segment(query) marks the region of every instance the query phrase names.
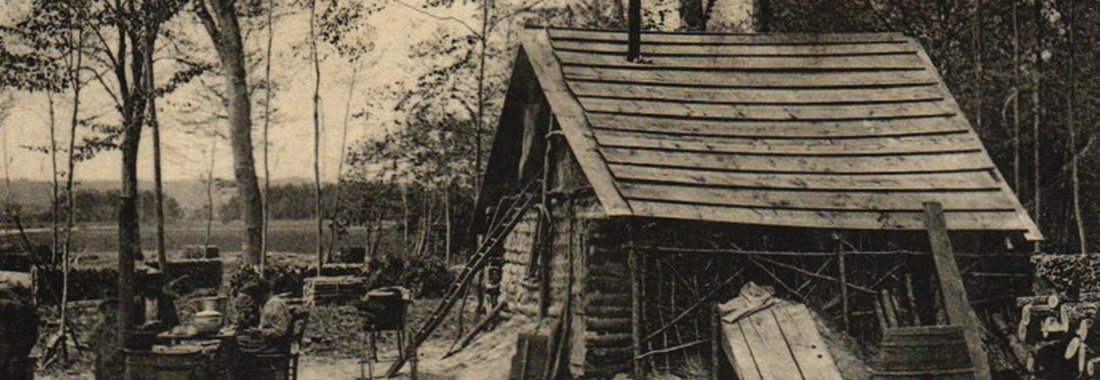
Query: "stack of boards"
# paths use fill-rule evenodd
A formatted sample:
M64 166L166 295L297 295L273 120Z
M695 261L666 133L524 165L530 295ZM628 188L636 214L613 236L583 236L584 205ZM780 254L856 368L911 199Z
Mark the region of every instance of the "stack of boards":
M314 277L306 279L303 291L303 296L307 302L315 304L324 304L343 303L360 298L367 291L366 281L364 278L355 276L325 276L321 277Z
M786 302L758 311L731 323L724 320L721 324L723 349L739 378L745 380L784 379L829 380L842 380L841 376L832 357L806 307L800 304Z

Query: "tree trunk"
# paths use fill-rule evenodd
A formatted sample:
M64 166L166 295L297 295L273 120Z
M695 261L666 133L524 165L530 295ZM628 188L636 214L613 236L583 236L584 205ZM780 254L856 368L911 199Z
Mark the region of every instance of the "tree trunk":
M118 278L119 310L118 327L119 347L124 347L130 328L130 316L133 312L134 280L135 261L142 258L140 243L140 232L138 218L137 198L138 194L137 166L138 162L138 148L140 143L142 122L139 110L132 110L127 112L132 114L125 123L124 139L121 146L122 154L122 194L120 198L119 213L119 249L118 262L119 274ZM142 109L145 107L131 106L131 108Z
M57 163L57 151L58 145L56 135L55 103L52 92L49 91L46 93L48 101L49 121L50 132L49 130L50 143L49 152L51 160L52 175L51 178L52 189L51 198L52 198L51 227L52 238L51 243L51 261L56 264L59 259L60 233L60 227L59 216L60 210L59 187L59 171Z
M157 242L157 261L164 277L170 279L166 254L165 239L164 203L162 173L162 162L160 136L160 126L158 122L155 97L156 99L153 64L152 54L146 54L146 92L148 96L148 122L152 135L155 195L156 232ZM156 34L146 35L146 51L154 51Z
M1077 83L1076 60L1076 32L1077 25L1076 0L1069 0L1068 6L1069 10L1067 31L1069 35L1069 90L1066 108L1067 126L1069 141L1069 151L1071 155L1071 178L1073 210L1079 244L1079 253L1083 254L1088 253L1085 225L1082 212L1079 172L1079 155L1077 151L1077 136L1075 114Z
M214 179L213 174L215 162L217 142L218 136L216 132L211 134L212 144L211 142L210 156L210 160L208 164L208 170L206 183L207 199L207 216L204 243L204 248L210 245L213 221L214 217Z
M319 110L321 77L315 32L317 0L311 0L310 5L310 27L309 31L311 58L314 70L313 122L314 144L314 180L315 189L314 210L316 221L316 237L317 275L320 276L324 264L323 245L323 207L320 165L320 147L321 143Z
M757 0L755 12L757 25L755 30L759 33L771 33L772 18L771 0Z
M75 214L76 210L74 190L75 160L75 148L76 132L79 125L79 111L81 95L80 69L83 64L84 35L83 22L79 21L75 63L71 70L71 84L73 91L73 107L69 133L69 141L67 162L68 166L66 182L67 212L65 227L66 234L64 244L62 259L62 291L60 321L62 359L67 359L66 344L69 340L68 321L68 312L70 261L72 242L72 231L75 224Z
M473 182L474 188L473 194L479 194L480 190L481 182L482 159L485 104L486 56L487 54L487 41L489 29L490 6L491 2L485 0L482 4L483 11L482 18L482 27L480 37L480 50L479 65L477 83L477 118L475 128L475 162Z
M444 201L445 227L446 231L445 235L445 264L450 265L452 245L451 247L452 239L452 229L450 195L451 184L448 183L445 188Z
M982 0L975 0L974 19L973 27L974 35L974 83L976 91L975 102L976 100L975 124L979 137L984 131L984 120L983 116L984 104L984 92L983 85L984 81L983 58L982 50L983 48L983 13Z
M1021 142L1020 136L1021 132L1020 125L1019 92L1021 75L1019 45L1019 37L1018 0L1012 0L1013 66L1013 87L1015 96L1012 103L1013 117L1013 183L1014 189L1019 196L1022 192L1021 175Z
M1041 102L1041 80L1043 64L1042 52L1043 48L1043 28L1044 22L1042 14L1043 0L1036 0L1034 4L1035 38L1035 56L1036 64L1032 78L1033 82L1032 102L1033 111L1033 218L1036 224L1041 226L1041 217L1042 213L1041 202L1042 198L1041 177L1041 125L1043 108ZM1035 241L1034 249L1037 253L1041 248L1041 242Z
M263 159L264 181L262 196L262 211L263 219L262 223L263 229L261 240L261 254L259 262L259 273L262 278L266 264L266 256L268 249L270 210L269 204L270 186L269 145L269 129L271 114L270 104L272 96L271 91L272 87L271 78L271 57L273 42L273 18L274 0L267 0L267 25L268 31L265 64L265 92L263 134Z
M58 308L63 322L66 320L67 281L65 260L68 254L60 255L60 226L59 215L60 211L59 182L59 171L57 163L57 152L58 146L56 134L56 120L55 103L52 90L47 93L49 113L49 130L50 145L49 149L52 167L52 204L51 221L52 241L51 252L52 262L56 265L61 262L63 275L62 288L62 301ZM52 350L56 348L56 344L60 344L61 355L66 356L64 351L66 343L63 339L65 332L65 324L60 324L57 337L48 348L47 355L52 354Z
M197 7L197 15L203 23L216 48L226 81L231 144L234 160L234 170L239 195L242 201L244 226L243 259L247 265L256 265L260 261L263 229L263 208L253 156L251 106L247 83L246 66L242 41L242 35L236 12L235 0L206 0ZM207 1L213 10L212 16L207 9Z
M404 251L408 252L409 238L409 230L410 226L409 221L409 199L408 188L407 184L401 184L401 191L403 214L403 243Z
M355 92L359 67L357 63L353 61L352 75L348 87L347 99L346 101L341 142L340 159L337 168L337 184L340 184L342 179L343 167L346 160L347 142L347 137L349 128L352 103Z

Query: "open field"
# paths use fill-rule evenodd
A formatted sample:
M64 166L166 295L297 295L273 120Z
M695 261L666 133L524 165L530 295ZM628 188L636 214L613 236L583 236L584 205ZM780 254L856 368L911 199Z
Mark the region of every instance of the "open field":
M269 233L269 251L278 252L311 253L315 251L316 233L314 221L279 220L271 222ZM74 233L73 251L82 254L98 254L118 251L118 231L115 225L96 225L94 226L79 226ZM180 252L185 246L203 244L206 240L206 225L202 223L169 224L165 229L166 247L169 252ZM223 252L239 251L241 246L243 224L239 222L224 223L216 222L212 225L209 241L210 244L219 246ZM350 235L343 240L335 243L336 248L347 245L367 246L368 234L364 227L355 227L350 229ZM155 226L144 224L141 228L142 247L147 256L155 252L156 246ZM378 252L399 252L401 247L393 228L387 228L382 231L383 242ZM37 229L29 235L32 241L43 244L49 244L51 237L49 229ZM16 239L14 235L0 237L5 240ZM328 244L329 232L326 226L325 244Z

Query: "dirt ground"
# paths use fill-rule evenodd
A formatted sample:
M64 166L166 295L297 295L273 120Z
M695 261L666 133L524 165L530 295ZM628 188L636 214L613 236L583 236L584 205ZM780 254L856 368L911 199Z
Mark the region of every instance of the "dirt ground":
M425 380L449 379L460 380L507 380L514 343L515 334L518 330L515 324L505 324L474 342L468 348L456 355L447 359L440 359L451 342L437 340L429 342L420 352L417 378ZM359 379L361 369L357 358L346 358L318 355L304 355L300 362L299 379L312 380ZM67 372L55 369L40 372L36 378L41 379L76 380L93 379L89 368L73 368ZM376 378L380 378L397 354L391 347L381 347L380 362L374 364L373 373ZM398 378L410 379L410 368L406 364Z
M448 319L419 351L418 379L506 379L517 334L524 326L515 322L507 322L482 335L463 351L447 359L441 359L456 337L461 336L454 314ZM360 378L358 359L362 354L362 335L358 317L353 306L316 306L304 342L299 374L300 379L334 380ZM83 353L65 368L55 365L37 372L37 379L91 379L91 353ZM384 336L379 346L380 363L374 364L374 372L377 377L388 368L397 353L392 336ZM422 300L413 304L409 311L409 328L418 326L437 304L439 300ZM75 308L77 329L82 337L89 330L93 319L88 308ZM468 302L465 324L466 328L472 328L473 302ZM402 372L404 378L409 378L409 366L405 365Z
M417 375L419 379L429 380L442 379L467 380L503 380L508 378L515 341L516 334L527 326L517 323L509 322L482 336L461 352L447 359L440 359L449 347L450 341L435 340L428 343L420 350ZM303 359L299 375L300 379L332 380L337 379L359 379L361 370L357 359L310 356ZM392 349L380 352L380 362L374 364L373 372L376 377L385 372L394 358L396 353ZM400 378L411 378L409 364L402 369Z

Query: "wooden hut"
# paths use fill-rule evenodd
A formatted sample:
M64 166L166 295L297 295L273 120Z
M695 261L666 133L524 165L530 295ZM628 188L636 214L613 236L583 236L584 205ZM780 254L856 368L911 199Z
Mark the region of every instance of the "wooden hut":
M711 326L713 302L728 299L748 280L773 285L781 297L801 302L857 338L875 341L883 335L875 306L892 303L894 325L936 324L939 305L925 217L924 202L939 202L956 247L972 304L992 305L1011 300L1013 290L1027 287L1027 279L1011 269L1026 243L1043 237L1004 180L920 44L898 33L757 35L642 32L640 61L627 61L627 32L531 28L524 30L477 204L475 226L486 232L525 197L533 199L496 253L501 296L513 318L538 319L555 328L562 366L573 376L604 377L634 369L676 372L694 360L716 366Z

